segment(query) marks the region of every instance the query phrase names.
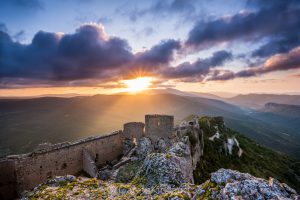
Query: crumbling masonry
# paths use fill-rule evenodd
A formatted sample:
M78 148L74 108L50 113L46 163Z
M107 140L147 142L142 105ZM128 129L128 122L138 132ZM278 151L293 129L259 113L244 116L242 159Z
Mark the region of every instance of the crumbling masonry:
M172 134L174 126L174 117L165 115L145 115L145 124L142 122L132 122L124 124L124 128L123 131L117 131L105 136L91 137L72 143L67 142L53 145L49 144L42 144L34 151L27 154L6 156L8 157L0 161L0 199L12 199L19 195L22 191L32 189L37 185L52 177L61 175L72 174L76 174L83 170L91 176L95 176L96 174L97 167L102 166L109 162L119 159L123 155L122 145L125 138L137 140L144 136L148 137L153 141L162 138L169 139Z

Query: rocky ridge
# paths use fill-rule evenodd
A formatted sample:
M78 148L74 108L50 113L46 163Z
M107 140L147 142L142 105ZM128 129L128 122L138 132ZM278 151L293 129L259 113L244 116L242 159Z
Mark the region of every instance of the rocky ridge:
M174 199L259 199L298 199L297 192L285 184L273 178L267 180L255 177L247 173L241 173L237 171L228 169L220 169L212 173L209 179L201 184L195 184L199 175L199 166L202 162L205 142L204 137L212 138L213 135L218 135L213 140L209 139L210 144L218 144L218 151L229 157L234 156L238 158L244 156L240 153L241 148L237 138L225 132L225 124L221 118L216 118L212 120L209 118L202 119L195 118L190 121L184 121L175 128L174 133L169 139L161 138L156 141L152 141L146 137L140 138L136 144L132 141L126 139L124 145L124 157L118 162L106 166L99 170L98 175L98 179L94 179L72 176L58 177L36 187L34 190L24 193L23 199ZM212 130L212 134L205 136L207 129Z

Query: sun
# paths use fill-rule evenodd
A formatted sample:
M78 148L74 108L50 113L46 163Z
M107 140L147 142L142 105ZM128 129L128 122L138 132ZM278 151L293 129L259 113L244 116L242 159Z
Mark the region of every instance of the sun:
M127 87L126 91L131 92L137 92L147 89L152 85L151 80L152 82L152 78L148 77L139 77L134 79L128 80L124 80L122 81L125 85Z

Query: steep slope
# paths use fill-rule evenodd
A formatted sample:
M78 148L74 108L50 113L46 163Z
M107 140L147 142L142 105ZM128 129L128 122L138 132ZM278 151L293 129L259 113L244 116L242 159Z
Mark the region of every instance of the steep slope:
M225 168L234 169L242 172L246 172L258 177L265 178L273 177L279 180L287 183L295 188L299 191L300 189L300 163L284 155L275 152L262 146L233 130L228 128L225 126L221 117L202 117L199 119L200 127L204 134L204 151L200 161L194 174L195 179L197 183L201 183L210 177L210 173L214 172L220 168ZM231 153L228 147L232 144L231 148ZM218 136L213 137L218 131Z
M271 103L267 103L261 111L263 112L272 113L278 115L284 116L290 118L300 118L300 105L293 105L283 104Z
M271 102L281 104L300 105L300 95L287 95L267 94L248 94L246 95L238 95L234 97L225 99L223 99L227 102L243 107L253 109L259 109L263 108L265 104Z
M89 136L109 133L114 130L122 129L123 123L131 121L144 121L144 113L156 113L174 115L176 122L188 115L192 113L198 115L209 115L214 116L219 115L223 116L228 126L237 130L260 143L280 151L296 156L300 157L298 138L291 133L281 127L280 124L271 124L259 119L254 116L249 116L247 112L236 106L217 100L196 97L182 96L171 94L154 94L152 95L141 94L137 95L97 95L89 97L58 98L52 97L47 97L34 99L18 100L0 100L0 157L8 154L28 152L35 148L39 143L46 142L56 143L66 141L72 141ZM282 134L282 132L290 134L290 136Z
M174 129L176 130L167 138L158 139L162 145L158 145L157 141L144 137L140 138L135 146L130 150L131 154L127 154L114 165L107 165L99 169L97 178L76 177L71 175L55 178L39 185L32 190L24 193L24 197L30 199L50 199L54 198L65 199L171 199L183 200L188 199L292 199L299 199L296 190L300 191L299 170L300 164L287 157L262 147L253 141L226 127L222 117L189 117ZM194 169L193 155L197 155L193 149L200 144L204 151L197 161L198 165ZM127 179L115 179L114 173ZM242 173L233 169L238 169L246 173ZM106 172L108 177L102 175ZM193 121L185 121L190 118ZM204 139L204 147L202 144Z

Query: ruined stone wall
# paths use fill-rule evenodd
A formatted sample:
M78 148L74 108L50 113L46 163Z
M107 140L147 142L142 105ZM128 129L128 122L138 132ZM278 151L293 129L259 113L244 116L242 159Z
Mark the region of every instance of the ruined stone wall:
M15 196L16 198L17 192L15 185L16 187L16 179L15 172L14 161L12 160L2 160L4 161L0 161L0 198L1 200L6 199L14 199Z
M71 144L60 147L57 149L47 150L43 152L35 152L25 157L18 159L15 164L16 166L16 174L18 185L18 190L21 191L25 189L31 189L48 178L50 178L58 175L75 174L81 171L83 167L83 149L87 150L95 161L97 165L102 165L109 161L116 159L122 155L122 143L123 139L122 132L116 132L110 135L85 139Z
M153 140L157 140L159 138L164 138L166 139L171 137L173 132L174 122L174 116L164 115L146 115L145 118L145 135Z
M136 138L138 140L140 138L144 136L144 130L145 124L142 122L130 122L123 125L123 131L124 137L131 139Z

